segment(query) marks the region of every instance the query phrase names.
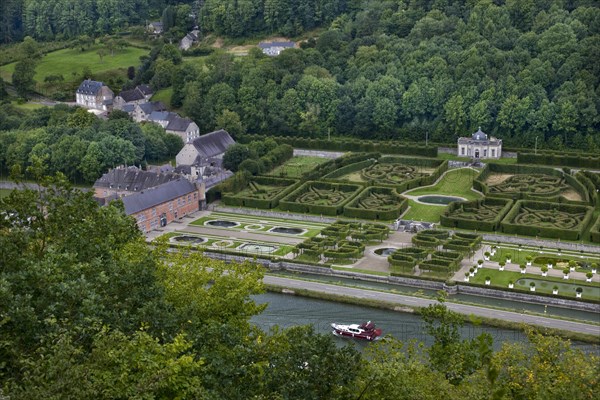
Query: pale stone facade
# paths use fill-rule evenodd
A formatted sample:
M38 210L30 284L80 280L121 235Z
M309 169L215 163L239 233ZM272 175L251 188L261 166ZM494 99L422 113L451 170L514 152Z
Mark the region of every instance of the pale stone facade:
M462 137L458 139L458 150L457 155L460 157L468 157L476 159L497 159L501 158L502 152L502 140L494 137L490 137L480 129L469 137Z

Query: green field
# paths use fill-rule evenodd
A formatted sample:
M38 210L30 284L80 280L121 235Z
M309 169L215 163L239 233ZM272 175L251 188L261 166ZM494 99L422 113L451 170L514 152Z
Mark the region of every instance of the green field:
M19 104L18 102L14 101L10 103L15 107L15 108L29 111L45 107L44 105L35 103L27 103Z
M166 106L170 106L171 98L173 94L173 89L174 88L170 87L168 88L162 89L156 92L152 97L152 101L159 101L163 102Z
M82 52L80 49L64 49L49 53L43 56L36 69L36 73L34 79L39 83L43 83L46 76L53 75L63 75L65 82L80 80L84 67L89 67L93 74L122 69L124 74L129 66L139 66L139 57L148 54L148 50L131 47L127 47L115 50L113 57L109 54L105 55L101 62L97 52L100 46L91 46L88 50ZM0 67L0 76L6 81L12 82L12 74L16 63L12 63Z

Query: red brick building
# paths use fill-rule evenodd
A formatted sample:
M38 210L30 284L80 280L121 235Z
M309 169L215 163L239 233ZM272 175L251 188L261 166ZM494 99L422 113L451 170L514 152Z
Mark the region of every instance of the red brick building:
M161 184L160 186L142 191L122 198L125 208L126 214L135 217L138 223L140 230L145 233L166 225L171 222L201 209L205 201L204 186L199 186L181 177L180 179Z

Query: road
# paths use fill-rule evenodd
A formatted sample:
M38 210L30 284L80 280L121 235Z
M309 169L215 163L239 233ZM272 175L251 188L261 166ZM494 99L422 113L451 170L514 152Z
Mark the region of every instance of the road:
M284 287L291 289L303 289L311 291L363 299L374 300L413 307L425 307L436 302L435 300L363 289L340 286L331 284L293 279L268 275L263 279L266 284ZM529 315L516 312L504 311L476 306L446 302L448 309L464 315L474 315L478 317L492 318L517 323L523 323L536 326L593 335L600 335L600 326L596 326L578 322L562 320L540 316Z

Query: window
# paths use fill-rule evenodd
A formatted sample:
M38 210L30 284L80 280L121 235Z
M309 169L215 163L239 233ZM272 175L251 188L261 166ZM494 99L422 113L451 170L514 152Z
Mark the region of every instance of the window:
M191 195L188 195L187 198L188 204L192 203L191 202Z
M487 157L487 149L484 149L483 152L483 156L486 157Z
M193 195L194 200L197 200L197 192L194 192L194 197Z
M465 155L465 147L461 147L461 154L464 155Z
M495 149L491 149L491 157L495 157Z

